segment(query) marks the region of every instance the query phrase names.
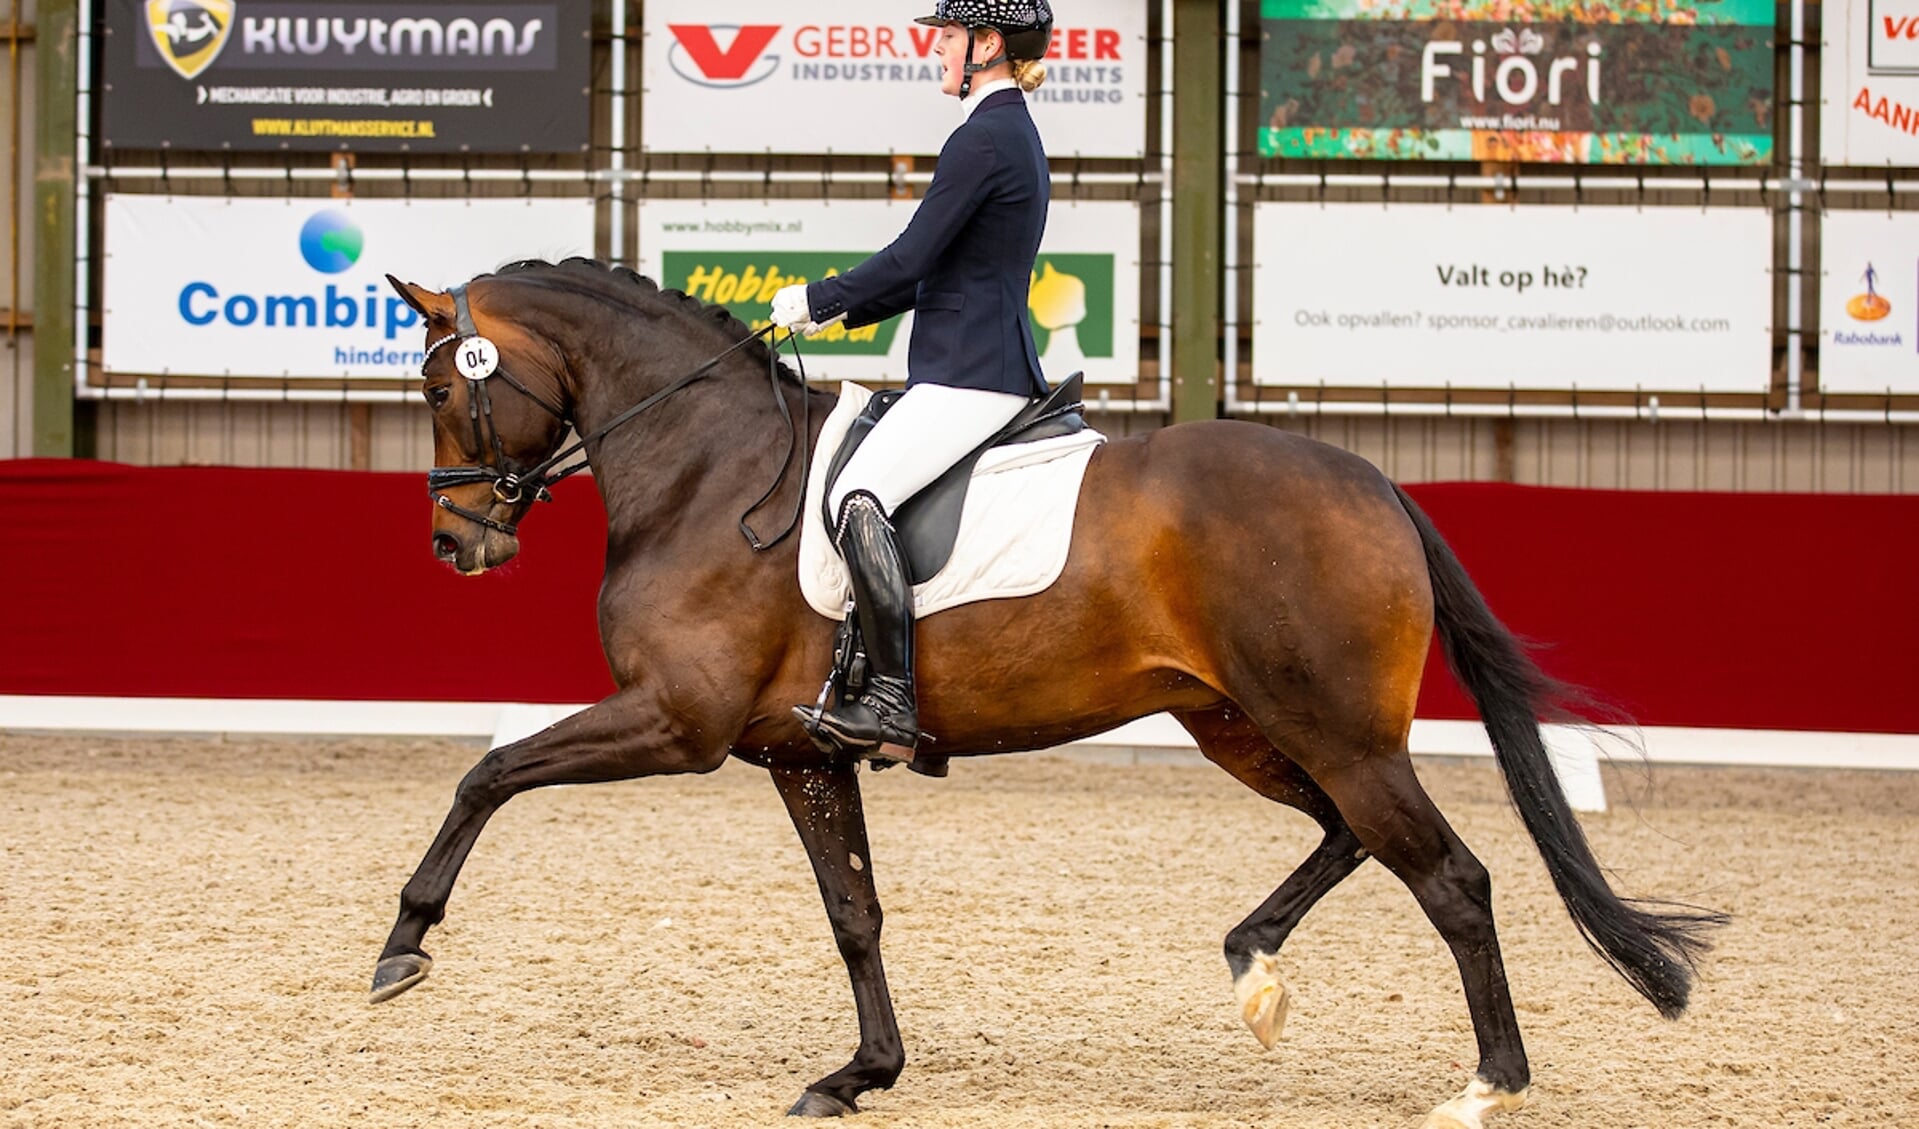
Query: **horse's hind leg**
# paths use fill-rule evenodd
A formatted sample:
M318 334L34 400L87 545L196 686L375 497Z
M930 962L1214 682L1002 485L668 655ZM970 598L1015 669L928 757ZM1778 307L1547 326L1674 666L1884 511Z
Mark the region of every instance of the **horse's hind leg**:
M1423 789L1403 748L1353 757L1349 752L1307 747L1301 758L1314 769L1314 779L1332 800L1363 846L1405 883L1452 952L1459 969L1480 1052L1476 1077L1461 1094L1438 1107L1425 1122L1425 1129L1480 1129L1485 1114L1519 1108L1525 1101L1529 1071L1497 941L1488 873L1454 832Z
M1297 764L1279 752L1243 713L1231 706L1214 711L1179 715L1179 720L1194 737L1203 754L1262 796L1301 810L1318 822L1325 834L1320 844L1254 912L1229 932L1223 945L1244 1022L1263 1046L1270 1051L1282 1033L1289 1005L1288 989L1279 974L1278 952L1292 931L1315 904L1363 862L1368 855L1331 800Z

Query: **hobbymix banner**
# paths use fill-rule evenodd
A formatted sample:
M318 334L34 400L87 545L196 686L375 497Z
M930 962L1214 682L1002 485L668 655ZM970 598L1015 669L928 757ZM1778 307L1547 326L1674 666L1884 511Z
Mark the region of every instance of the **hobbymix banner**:
M642 143L649 152L935 154L960 120L957 101L938 92L942 63L933 51L940 29L912 22L934 5L903 6L896 0L846 0L815 8L775 0L647 0L644 15ZM1063 157L1138 158L1146 151L1146 0L1081 0L1062 12L1046 59L1047 79L1026 99L1049 154Z
M1821 159L1824 164L1878 167L1919 165L1919 0L1830 0L1824 6L1825 49L1822 55Z
M1761 393L1771 388L1771 218L1762 208L1607 207L1263 203L1256 208L1254 292L1256 383L1271 385L1382 388Z
M1268 157L1510 161L1615 164L1761 165L1771 161L1775 14L1772 0L1552 0L1526 5L1488 0L1262 0L1260 153Z
M1821 219L1822 272L1820 313L1822 332L1818 357L1818 388L1823 393L1919 394L1919 213L1828 212Z
M353 150L373 152L580 152L588 147L589 15L586 3L477 4L464 0L393 0L387 3L237 0L107 0L100 97L102 142L109 147L217 150Z
M594 234L593 203L583 199L385 200L282 199L111 195L106 200L103 361L106 371L117 374L316 379L417 378L424 359L421 321L384 280L386 274L441 290L513 260L591 254Z
M640 208L641 272L703 301L724 306L756 329L767 324L772 295L783 286L842 274L888 244L910 220L915 203L878 200L745 202L645 201ZM1132 202L1053 202L1032 279L1028 313L1045 375L1052 383L1080 370L1089 384L1134 384L1139 370L1139 208ZM801 345L810 380L904 383L912 313L851 331L839 323Z

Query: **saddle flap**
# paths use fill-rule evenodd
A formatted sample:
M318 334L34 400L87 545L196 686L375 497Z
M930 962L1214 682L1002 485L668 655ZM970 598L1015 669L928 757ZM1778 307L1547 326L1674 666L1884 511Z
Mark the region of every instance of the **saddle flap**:
M1082 409L1083 373L1074 373L1043 395L1030 401L1005 427L970 452L892 514L911 584L923 584L942 571L952 556L969 483L975 467L986 451L996 446L1037 441L1083 430L1085 425ZM821 505L824 512L833 486L853 452L903 392L897 389L875 393L852 425L829 464ZM838 515L822 512L827 530L833 529Z

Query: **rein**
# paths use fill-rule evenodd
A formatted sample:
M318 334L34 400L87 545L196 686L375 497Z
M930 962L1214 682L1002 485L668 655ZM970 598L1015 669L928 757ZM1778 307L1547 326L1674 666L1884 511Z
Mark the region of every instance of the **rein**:
M778 327L770 324L748 335L594 430L523 472L511 472L498 429L492 425L492 408L486 378L500 374L511 386L571 428L575 424L565 413L501 367L496 347L476 330L464 285L450 290L455 306L455 332L429 345L422 369L440 347L456 340L460 343L455 366L469 382L469 412L476 448L485 453L489 431L494 464L431 468L427 485L439 507L477 524L515 537L518 523L503 522L455 503L442 491L462 485L491 484L495 499L506 505L519 504L529 496L536 501L552 501L550 486L591 466L586 449L622 425L708 374L723 361L757 339L770 338ZM775 481L739 518L739 529L755 553L768 551L797 529L803 508L810 452L803 441L810 432L810 411L804 366L796 334L790 331L784 340L770 345L768 370L775 401L788 432L788 444ZM762 541L747 521L783 484L796 447L800 449L801 492L786 526L769 541ZM797 425L779 388L778 351L789 344L799 369L802 415ZM580 460L565 467L559 465L578 453Z

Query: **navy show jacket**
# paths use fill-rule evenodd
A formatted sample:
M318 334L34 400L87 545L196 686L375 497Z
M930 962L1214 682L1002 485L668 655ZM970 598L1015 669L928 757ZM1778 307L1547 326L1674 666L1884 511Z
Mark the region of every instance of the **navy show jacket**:
M1036 396L1047 390L1028 317L1029 284L1047 218L1051 182L1046 156L1022 93L1012 88L987 95L942 147L931 184L904 232L884 249L843 274L809 283L806 295L813 320L824 323L844 311L849 329L872 324L913 309L915 316L908 353L908 386L926 382Z

